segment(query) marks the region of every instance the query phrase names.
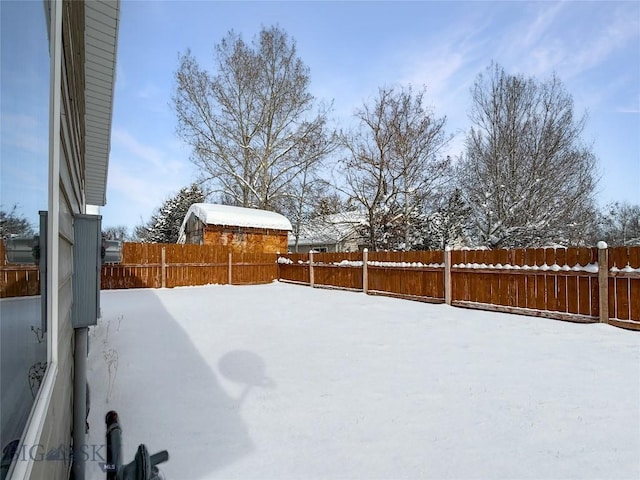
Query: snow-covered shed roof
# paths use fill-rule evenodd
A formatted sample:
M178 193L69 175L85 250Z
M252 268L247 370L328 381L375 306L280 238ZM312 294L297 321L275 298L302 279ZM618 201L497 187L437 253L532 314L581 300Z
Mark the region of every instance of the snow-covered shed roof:
M223 205L203 203L193 203L187 212L181 228L180 234L183 233L187 221L192 214L201 220L204 224L211 225L218 225L240 227L258 228L291 231L292 226L289 220L281 214L269 211L256 209Z

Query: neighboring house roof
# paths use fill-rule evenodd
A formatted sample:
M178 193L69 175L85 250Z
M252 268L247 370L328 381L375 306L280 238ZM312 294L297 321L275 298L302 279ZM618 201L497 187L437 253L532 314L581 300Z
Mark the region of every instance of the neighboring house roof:
M352 211L317 217L301 228L298 245L322 245L339 243L350 238L358 238L362 236L360 232L360 227L367 224L367 219L364 213L356 211ZM295 237L290 238L290 244L295 243Z
M201 220L204 224L211 225L217 225L239 227L258 228L291 231L292 226L289 220L282 215L271 211L215 204L200 203L196 203L191 205L183 221L180 231L179 236L183 237L187 221L192 214Z
M85 23L84 43L85 69L85 181L86 203L101 206L106 205L106 192L113 105L113 99L120 4L120 0L108 0L104 1L88 1L84 3Z

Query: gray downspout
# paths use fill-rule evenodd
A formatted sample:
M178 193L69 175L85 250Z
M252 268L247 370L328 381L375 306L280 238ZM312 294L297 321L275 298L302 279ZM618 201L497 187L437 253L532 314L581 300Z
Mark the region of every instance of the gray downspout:
M87 396L87 382L86 378L88 347L88 327L81 327L74 329L74 338L75 342L74 355L74 390L73 415L74 419L73 424L73 475L74 480L85 480L86 442Z

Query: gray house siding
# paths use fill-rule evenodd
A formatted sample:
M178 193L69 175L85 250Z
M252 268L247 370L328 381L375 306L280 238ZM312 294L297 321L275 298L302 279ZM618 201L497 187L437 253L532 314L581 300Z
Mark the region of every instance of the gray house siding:
M83 57L71 53L83 50L84 38L84 2L63 2L63 55L61 79L60 118L60 146L59 197L57 201L59 207L58 262L58 367L55 385L46 415L40 442L45 452L62 447L67 455L72 444L73 414L73 329L71 325L73 258L73 214L82 213L84 206L82 168L82 127L84 120L83 102L77 100L83 97L84 74ZM32 479L68 480L71 466L69 459L61 461L35 462L31 474Z
M72 326L74 237L74 215L86 213L87 203L104 206L109 150L116 48L120 0L84 1L60 0L45 0L44 5L48 20L51 83L49 129L49 195L47 303L48 320L47 345L48 366L21 440L21 447L28 450L36 447L38 458L55 449L64 457L53 460L44 458L14 460L9 471L9 479L68 480L72 466L69 453L73 443L74 331ZM84 421L78 428L85 429Z

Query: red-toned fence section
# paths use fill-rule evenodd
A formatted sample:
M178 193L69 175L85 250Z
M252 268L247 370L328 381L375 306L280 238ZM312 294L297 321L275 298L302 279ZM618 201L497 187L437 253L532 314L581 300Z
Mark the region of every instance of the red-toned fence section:
M362 262L362 254L358 252L351 252L349 253L324 253L314 254L314 280L315 285L335 287L350 289L362 290L363 286L361 260Z
M310 284L309 265L309 254L288 254L288 255L280 257L278 261L278 278L281 280L297 283Z
M102 267L101 278L101 288L106 290L111 289L150 288L160 288L162 285L162 244L123 243L122 263L118 264L107 264Z
M102 289L143 288L152 288L205 285L210 284L249 284L268 283L276 279L278 274L276 254L231 254L225 247L204 245L148 244L124 243L122 263L102 266Z
M609 323L619 326L628 326L629 322L638 322L638 329L640 329L640 247L616 247L608 250L608 266L609 272L608 289Z
M443 251L416 251L412 252L368 252L366 293L393 296L431 302L444 303L444 274ZM365 273L363 268L364 252L352 252L348 253L313 253L313 264L311 269L309 254L295 254L281 255L279 263L279 280L308 284L315 286L360 290L364 290ZM311 278L313 273L313 283Z
M40 295L40 287L39 270L37 265L10 265L6 263L5 247L4 242L0 240L0 298L28 296Z
M160 285L171 288L182 286L191 286L211 284L228 284L228 253L225 249L208 246L192 245L164 245L165 255L164 262L161 261L160 281L162 281L162 262L165 266L165 283Z
M417 252L390 252L314 254L312 263L307 255L286 255L279 258L280 280L322 286L362 290L370 294L380 294L431 302L449 302L454 306L483 309L553 318L584 323L603 321L625 328L640 330L640 247L624 247L601 250L594 248L562 248L499 250L473 250ZM608 316L603 316L599 276L608 277ZM600 264L599 260L608 254L608 265Z
M444 301L444 257L442 251L413 251L411 252L372 252L368 254L368 289L369 293L393 294L399 296L440 303Z
M543 249L493 250L452 251L452 304L462 306L473 306L477 304L506 307L501 310L519 313L514 309L525 309L540 312L554 312L553 317L576 321L597 321L599 313L598 274L598 251L594 248L582 248L558 249L549 248Z
M265 253L244 253L242 254L234 253L232 259L232 283L235 285L269 283L278 279L278 273L277 254Z

